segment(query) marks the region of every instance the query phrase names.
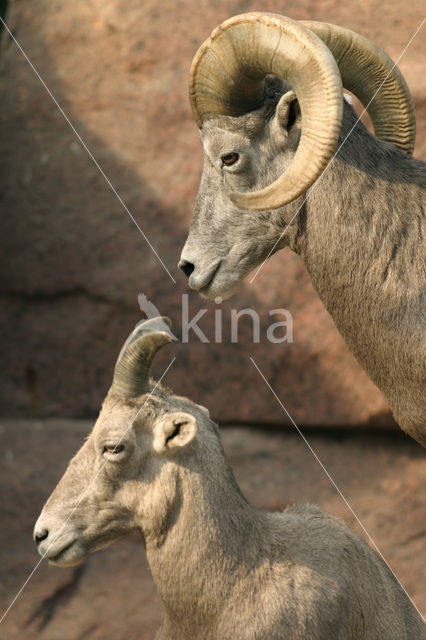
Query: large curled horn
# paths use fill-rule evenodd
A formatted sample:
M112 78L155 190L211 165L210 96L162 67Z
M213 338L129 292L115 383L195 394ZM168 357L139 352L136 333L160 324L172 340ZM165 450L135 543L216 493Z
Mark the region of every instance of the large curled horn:
M335 148L341 125L343 102L341 78L335 61L329 50L318 37L301 24L282 16L254 12L237 16L226 21L214 30L210 38L201 46L192 63L189 88L190 99L195 120L200 128L205 120L221 115L237 116L260 107L262 102L264 77L268 74L278 75L285 78L292 86L300 103L302 118L302 133L296 154L289 168L273 183L260 191L241 194L233 194L232 199L241 208L262 210L277 208L292 201L307 190L324 169Z
M125 398L134 398L148 391L149 385L149 372L154 357L157 351L166 344L176 340L171 331L171 320L166 317L157 317L143 322L137 325L122 347L115 366L113 381L110 392Z
M300 142L292 163L276 181L261 191L230 194L234 204L243 209L263 210L277 208L290 202L306 191L319 176L332 156L341 126L342 108L342 83L367 105L379 90L381 98L373 100L368 108L377 137L392 143L409 153L413 150L415 135L415 116L410 94L403 78L388 56L375 45L356 33L329 24L306 21L299 23L282 16L271 14L249 13L231 18L218 27L200 48L191 66L189 92L194 117L200 129L205 120L222 115L238 116L260 107L262 103L264 77L268 74L280 75L290 83L299 100L302 116L302 130Z
M415 111L410 92L400 71L385 52L366 38L348 29L322 22L302 21L304 25L316 34L328 47L336 60L342 79L343 86L354 94L367 109L373 124L375 136L396 146L410 155L414 149L416 133Z

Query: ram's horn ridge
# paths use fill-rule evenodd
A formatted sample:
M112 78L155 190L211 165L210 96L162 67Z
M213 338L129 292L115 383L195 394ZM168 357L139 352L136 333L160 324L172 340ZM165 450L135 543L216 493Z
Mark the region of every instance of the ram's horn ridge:
M274 74L283 77L292 85L300 104L302 116L302 133L297 152L291 166L273 183L261 191L233 194L234 203L241 208L260 210L277 208L293 200L306 191L325 168L335 149L341 125L343 104L342 85L337 65L330 51L318 37L298 22L282 16L252 12L231 18L215 29L211 36L201 47L195 57L191 68L189 92L194 116L199 127L208 119L223 115L237 116L261 106L264 79L267 74Z
M383 50L363 36L342 27L322 22L302 21L301 23L316 34L325 43L332 53L338 65L344 87L356 95L366 109L372 121L376 137L382 140L393 144L407 153L412 154L415 143L416 131L415 110L409 89L402 75L396 65Z
M264 77L268 74L279 75L289 82L298 97L302 116L302 128L300 142L292 163L277 180L267 187L258 191L231 194L232 201L241 209L258 210L274 209L289 203L304 193L322 173L334 152L341 126L342 112L342 85L357 96L366 108L372 120L376 136L411 154L415 143L415 114L410 92L399 70L389 57L377 46L364 37L347 29L321 22L305 21L298 22L279 15L252 12L231 18L215 29L196 54L190 72L189 94L194 117L200 129L204 121L221 115L238 116L256 109L262 105Z

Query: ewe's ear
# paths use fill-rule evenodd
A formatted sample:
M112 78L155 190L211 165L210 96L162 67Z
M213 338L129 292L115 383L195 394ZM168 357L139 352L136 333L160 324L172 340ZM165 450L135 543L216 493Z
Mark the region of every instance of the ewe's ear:
M275 131L286 132L289 134L292 130L301 128L301 113L299 104L296 95L293 91L289 91L283 95L277 105L275 114L272 125Z
M163 453L178 448L182 448L188 445L194 438L197 432L197 423L195 418L190 414L182 412L175 412L162 417L157 423L154 428L154 441L153 445L155 450L159 453Z

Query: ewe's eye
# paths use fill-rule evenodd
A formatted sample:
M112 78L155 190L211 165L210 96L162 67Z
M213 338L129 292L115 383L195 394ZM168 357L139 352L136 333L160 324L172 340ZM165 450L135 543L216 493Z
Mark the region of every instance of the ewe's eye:
M118 445L105 445L103 448L103 453L113 454L117 454L123 451L124 449L124 445L120 444L116 444Z
M223 165L227 166L231 166L237 162L239 158L239 154L234 152L233 153L227 154L221 157L222 163Z

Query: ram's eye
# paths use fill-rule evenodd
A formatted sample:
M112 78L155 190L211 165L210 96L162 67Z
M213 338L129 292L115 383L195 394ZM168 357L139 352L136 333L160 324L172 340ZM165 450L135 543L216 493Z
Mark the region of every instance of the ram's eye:
M120 444L116 444L118 445L105 445L103 448L103 453L113 454L117 454L123 451L124 449L124 445Z
M234 152L233 153L227 154L221 157L222 163L223 165L227 166L231 166L237 162L239 158L239 154Z

